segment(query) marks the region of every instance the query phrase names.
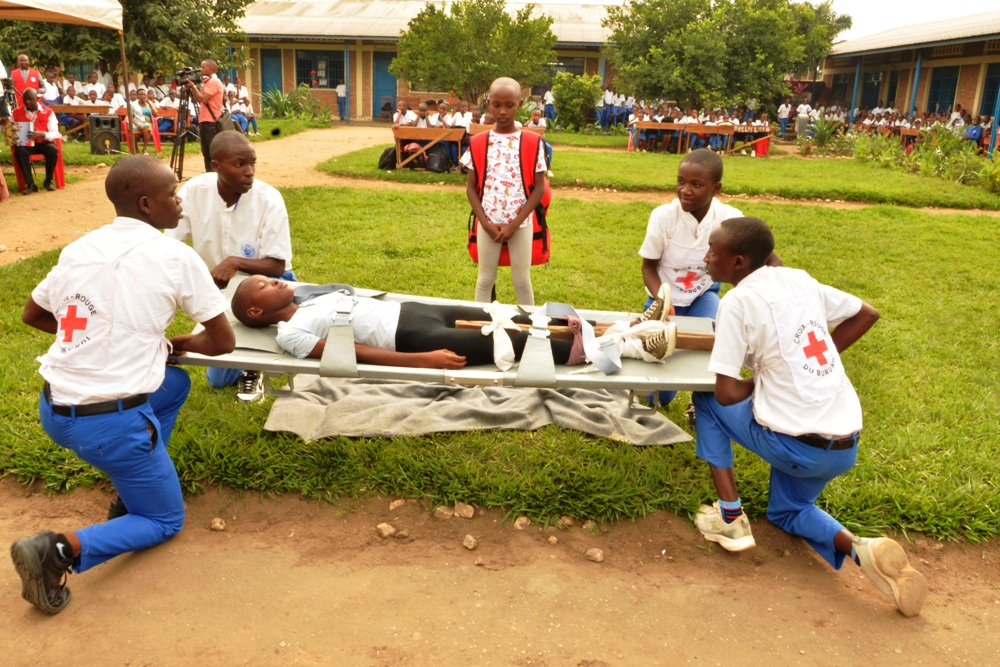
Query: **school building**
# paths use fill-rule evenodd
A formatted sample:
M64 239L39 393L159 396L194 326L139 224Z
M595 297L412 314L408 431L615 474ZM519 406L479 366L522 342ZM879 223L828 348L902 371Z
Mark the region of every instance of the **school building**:
M427 4L427 0L315 0L309 1L259 0L248 8L240 25L246 34L252 66L239 74L252 92L265 91L276 88L288 93L302 83L310 85L320 103L337 112L336 87L342 78L348 90L350 117L365 119L391 116L398 98L413 102L447 97L449 91L424 91L411 88L407 81L397 79L389 71L400 33ZM603 51L608 32L601 24L608 6L622 5L625 0L538 0L534 2L508 0L505 7L512 14L530 5L535 7L533 16L546 15L553 18L552 31L557 36L556 61L550 64L553 72L564 71L605 77L609 74Z
M867 37L835 44L823 68L824 89L821 100L829 104L839 104L870 109L881 103L894 104L902 113L948 113L957 104L974 116L993 116L1000 89L1000 11L988 11L954 19L900 27Z

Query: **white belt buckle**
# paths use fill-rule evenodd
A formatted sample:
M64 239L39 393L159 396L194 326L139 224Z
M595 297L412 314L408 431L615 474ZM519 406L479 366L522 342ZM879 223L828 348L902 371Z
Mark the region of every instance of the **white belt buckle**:
M339 325L346 325L350 323L353 317L352 312L356 303L355 300L348 297L343 297L338 300L335 315L334 324Z

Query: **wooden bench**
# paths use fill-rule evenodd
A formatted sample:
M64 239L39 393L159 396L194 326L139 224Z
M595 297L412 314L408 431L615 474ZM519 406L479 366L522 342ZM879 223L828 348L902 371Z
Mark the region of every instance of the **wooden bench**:
M689 124L672 122L642 121L638 121L635 125L638 130L649 130L665 132L662 143L666 151L671 134L670 133L674 131L684 132L687 128ZM677 153L680 154L681 150L681 142L679 138L677 146Z
M466 133L464 128L420 128L405 126L393 127L396 157L396 170L404 167L419 156L424 155L430 147L442 141L455 143L459 154L461 153L461 145ZM420 142L427 141L420 149L403 159L402 147L410 142Z
M48 104L49 108L56 114L81 114L88 116L93 114L104 115L112 115L110 112L110 106L106 104L92 105L77 105L55 104ZM81 125L66 132L64 136L68 136L72 133L82 131L86 132L88 129L88 122Z
M733 127L733 133L739 133L751 135L760 135L738 146L733 145L735 142L729 142L728 154L736 150L743 150L747 148L755 148L761 143L767 141L769 146L769 141L773 133L773 127L769 125L767 126L741 125Z

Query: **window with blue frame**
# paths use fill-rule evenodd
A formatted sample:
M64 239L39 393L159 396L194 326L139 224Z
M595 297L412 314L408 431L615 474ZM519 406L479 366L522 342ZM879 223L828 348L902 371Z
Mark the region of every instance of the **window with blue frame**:
M931 74L927 106L927 110L933 113L950 113L955 97L959 74L959 66L952 66L948 67L935 67Z
M845 73L834 74L831 87L830 100L839 105L846 105L850 103L849 91L853 81L853 75Z
M864 72L861 96L861 107L869 109L875 108L878 104L880 99L879 94L881 90L883 73L878 71L872 72Z
M1000 90L1000 63L994 63L989 65L985 79L983 95L979 111L979 115L993 117L996 112L995 106L997 99L998 90Z
M296 50L296 85L305 84L314 88L335 88L344 76L344 55L342 51L316 51Z

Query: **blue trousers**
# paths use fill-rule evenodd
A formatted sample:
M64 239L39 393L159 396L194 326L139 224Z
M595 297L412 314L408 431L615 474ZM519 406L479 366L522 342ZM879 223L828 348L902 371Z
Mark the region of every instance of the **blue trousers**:
M245 134L248 130L249 124L247 118L243 114L239 113L231 113L232 120L237 123L241 130Z
M712 318L716 317L720 300L719 294L720 284L715 282L708 290L700 295L689 306L674 306L675 314L679 316L704 317ZM673 400L677 391L662 391L658 393L661 405L666 406ZM653 297L648 297L644 305L643 312L653 301ZM652 404L652 393L648 398Z
M731 468L733 464L733 441L755 453L771 465L767 516L771 523L791 534L804 538L835 570L841 568L845 555L834 547L834 536L845 527L816 505L816 500L829 481L851 469L856 463L857 446L844 450L824 450L806 445L791 436L775 432L760 425L754 418L752 397L730 406L722 406L710 392L694 392L693 397L697 418L696 455L716 468Z
M47 434L59 445L73 451L85 462L106 473L128 509L127 515L75 531L81 542L81 553L73 565L75 571L82 572L121 554L155 546L176 535L182 527L185 515L183 498L175 467L167 452L167 447L180 409L187 397L191 379L183 369L167 366L163 383L149 398L148 402L137 407L106 414L80 417L56 415L42 394L39 405L40 420Z
M544 118L547 120L555 120L556 116L555 106L552 104L546 104L544 107Z
M235 385L243 372L243 369L238 369L214 367L206 367L206 378L210 387L217 389ZM279 278L286 281L296 281L297 279L293 271L287 270Z
M781 137L783 140L786 136L787 127L789 120L788 118L779 118L779 122L781 130Z
M343 121L345 117L346 103L347 97L338 97L338 105L339 119Z

